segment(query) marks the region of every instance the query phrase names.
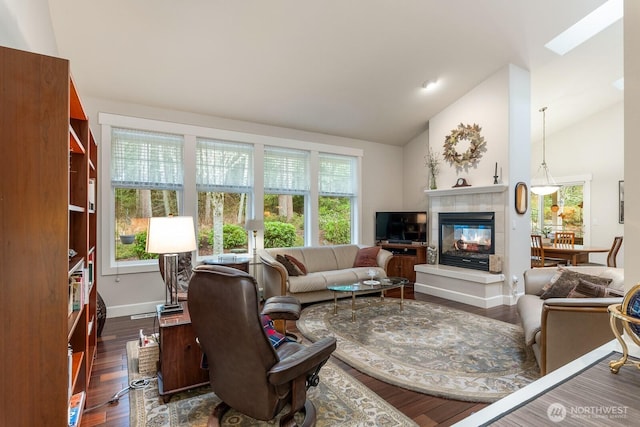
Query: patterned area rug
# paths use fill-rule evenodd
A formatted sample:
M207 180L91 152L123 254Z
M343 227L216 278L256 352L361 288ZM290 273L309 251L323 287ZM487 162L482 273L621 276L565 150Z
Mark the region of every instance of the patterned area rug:
M351 322L350 300L339 301L338 315L333 315L333 302L314 305L305 308L297 325L304 336L313 341L326 336L336 336L338 343L337 349L333 354L351 366L371 376L398 386L436 396L475 402L493 402L523 387L539 377L539 371L532 351L525 347L522 327L423 301L405 300L404 311L400 312L398 304L375 304L379 298L358 298L356 302L366 306L356 311L356 322Z
M317 426L415 426L412 420L407 417L370 390L329 361L321 370L319 386L310 389L308 395L316 407L317 415ZM144 389L131 390L129 398L130 404L130 427L147 427L206 426L208 417L216 404L221 402L207 386L173 395L168 403L164 404L158 393L156 379L152 379L148 387ZM223 420L223 425L238 426L275 426L277 422L261 422L242 415L231 409ZM130 382L144 377L137 370L137 343L133 341L127 344L127 351Z

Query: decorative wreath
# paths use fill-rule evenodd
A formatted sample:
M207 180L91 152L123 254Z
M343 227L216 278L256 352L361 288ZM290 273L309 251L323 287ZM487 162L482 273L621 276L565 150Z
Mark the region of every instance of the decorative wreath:
M478 162L486 148L486 142L483 136L479 135L482 128L477 124L469 125L463 125L461 122L456 129L452 130L450 134L445 138L443 158L451 164L461 168L473 165ZM468 140L470 143L469 148L463 154L456 152L456 144L462 140Z

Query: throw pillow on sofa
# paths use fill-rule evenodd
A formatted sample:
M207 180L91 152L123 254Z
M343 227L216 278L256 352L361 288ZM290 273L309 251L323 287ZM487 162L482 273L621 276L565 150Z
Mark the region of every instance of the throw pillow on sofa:
M276 257L276 261L280 262L285 268L287 271L289 276L299 276L300 274L299 270L298 269L295 264L288 260L285 256L281 255L277 255Z
M596 284L583 279L579 279L579 283L568 295L569 298L600 298L623 297L624 293L618 290L610 288L609 287Z
M544 286L539 296L541 299L556 298L564 298L568 297L570 293L579 283L580 279L588 281L592 283L606 287L611 283L612 279L595 276L569 270L562 268L558 268L558 272L554 276L547 285Z
M300 272L300 275L306 275L307 273L306 267L303 263L293 256L292 255L284 254L285 258L295 265Z
M380 246L374 246L372 247L360 248L356 256L353 267L378 267L377 256L380 250Z

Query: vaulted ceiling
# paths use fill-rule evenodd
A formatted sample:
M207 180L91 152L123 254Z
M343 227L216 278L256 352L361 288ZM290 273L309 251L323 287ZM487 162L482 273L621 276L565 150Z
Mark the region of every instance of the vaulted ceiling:
M622 100L624 93L611 85L623 75L622 21L618 22L562 57L546 49L544 44L604 2L600 0L354 0L343 1L257 0L228 1L212 0L121 0L99 1L48 0L60 56L71 59L73 76L83 96L101 97L131 103L216 116L402 146L425 129L430 118L510 62L531 72L531 94L532 138L539 137L541 117L538 108L547 106L547 134L576 122ZM426 80L438 80L439 86L429 93L420 87Z

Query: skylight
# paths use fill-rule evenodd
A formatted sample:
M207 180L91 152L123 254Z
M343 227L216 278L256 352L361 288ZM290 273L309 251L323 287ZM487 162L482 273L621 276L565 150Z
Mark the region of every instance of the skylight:
M563 55L576 47L600 32L623 17L623 0L609 0L602 5L544 45L549 49L558 54Z

